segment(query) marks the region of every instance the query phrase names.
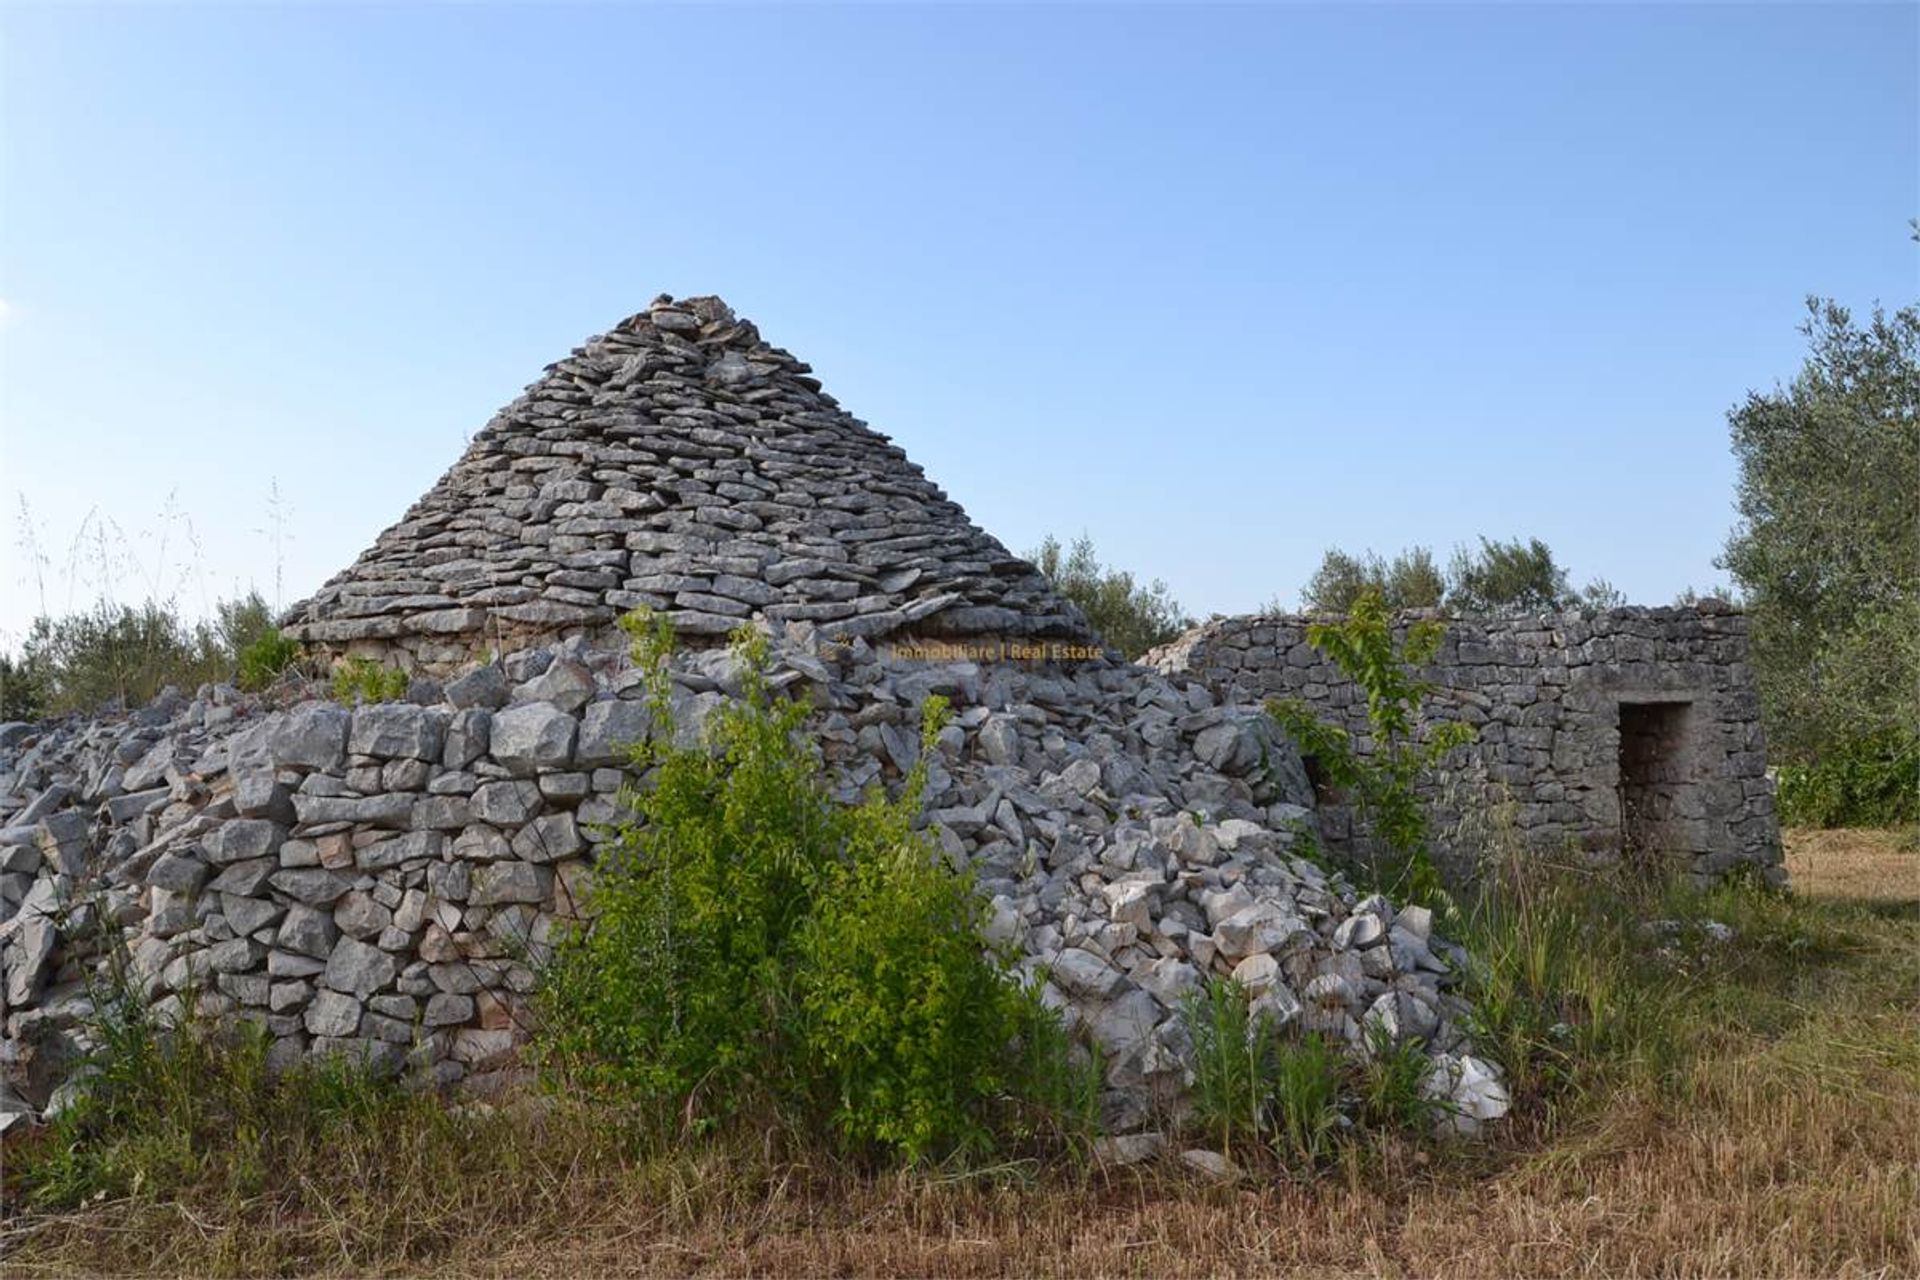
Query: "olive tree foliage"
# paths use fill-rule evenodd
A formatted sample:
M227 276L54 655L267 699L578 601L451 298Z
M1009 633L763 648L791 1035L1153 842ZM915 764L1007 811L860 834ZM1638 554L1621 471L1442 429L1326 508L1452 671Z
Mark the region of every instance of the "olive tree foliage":
M1337 548L1329 549L1302 593L1306 610L1313 613L1348 614L1361 596L1372 590L1390 610L1439 607L1448 585L1430 550L1417 545L1387 561L1371 550L1358 557Z
M1738 519L1721 561L1741 587L1751 621L1754 663L1772 750L1783 761L1805 763L1852 751L1864 740L1911 743L1920 736L1920 309L1910 306L1888 314L1877 307L1865 325L1833 301L1810 299L1802 330L1810 344L1804 366L1789 385L1751 394L1727 415L1738 469Z
M1425 546L1410 547L1389 561L1370 551L1358 557L1337 548L1330 549L1302 592L1306 612L1348 615L1361 596L1372 591L1391 610L1442 608L1461 614L1543 613L1578 607L1609 608L1625 604L1625 595L1604 578L1595 578L1578 592L1570 586L1568 574L1541 539L1497 541L1482 536L1478 548L1456 547L1444 573Z
M1101 563L1090 538L1083 534L1066 548L1051 534L1027 558L1052 581L1058 593L1078 607L1105 642L1135 660L1153 647L1170 642L1193 625L1164 582L1158 579L1140 585L1131 573Z
M1569 585L1567 571L1557 563L1550 548L1541 539L1495 541L1481 537L1478 551L1457 547L1450 564L1448 605L1457 612L1483 614L1506 612L1550 612L1570 605L1577 600Z

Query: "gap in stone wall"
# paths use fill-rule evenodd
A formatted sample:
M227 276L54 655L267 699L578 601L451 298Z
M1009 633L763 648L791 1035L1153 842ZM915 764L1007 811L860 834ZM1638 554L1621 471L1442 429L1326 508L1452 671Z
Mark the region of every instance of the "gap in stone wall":
M1695 777L1694 708L1690 701L1620 701L1619 706L1619 783L1623 858L1631 865L1652 868L1674 859L1689 859L1701 843L1690 831L1699 802Z

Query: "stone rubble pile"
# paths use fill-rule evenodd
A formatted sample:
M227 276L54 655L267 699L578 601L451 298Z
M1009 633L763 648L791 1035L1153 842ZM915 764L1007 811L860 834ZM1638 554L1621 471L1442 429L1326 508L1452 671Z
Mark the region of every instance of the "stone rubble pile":
M280 706L221 687L165 696L142 712L0 729L0 1122L48 1107L79 1052L113 942L123 944L140 996L174 1017L192 992L201 1013L256 1020L273 1035L275 1061L344 1052L442 1084L510 1079L539 965L560 922L577 912L606 824L619 819L624 744L650 731L641 678L624 653L575 640L523 650L445 681L416 677L407 701L349 708L315 699ZM1425 1046L1435 1062L1430 1086L1456 1101L1463 1130L1505 1110L1496 1071L1470 1055L1453 981L1464 957L1433 932L1427 912L1356 895L1306 857L1317 826L1300 758L1260 713L1105 658L1078 664L929 662L800 623L771 636L772 686L811 703L809 731L844 798L899 781L918 758L921 703L941 693L956 711L928 764L927 829L950 859L971 866L992 907L991 935L1021 948L1024 973L1106 1062L1105 1119L1117 1134L1158 1123L1179 1107L1193 1051L1181 1005L1208 975L1236 977L1277 1020L1338 1034L1361 1051L1369 1027ZM741 686L737 660L726 648L683 649L672 663L677 722L689 736Z

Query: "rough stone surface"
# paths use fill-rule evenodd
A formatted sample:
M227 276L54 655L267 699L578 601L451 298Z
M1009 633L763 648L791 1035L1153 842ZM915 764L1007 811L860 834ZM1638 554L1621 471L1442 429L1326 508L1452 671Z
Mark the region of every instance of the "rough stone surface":
M1474 729L1475 741L1451 754L1423 790L1434 813L1440 855L1459 873L1472 874L1468 851L1504 834L1490 828L1507 824L1525 845L1550 854L1576 849L1595 859L1626 857L1679 867L1704 884L1739 863L1753 864L1773 883L1785 883L1780 837L1749 653L1747 620L1728 606L1707 601L1697 607L1633 608L1494 619L1448 617L1445 641L1424 677L1436 687L1424 706L1428 726L1454 720ZM1365 706L1361 693L1306 641L1306 618L1267 615L1210 621L1142 660L1181 683L1197 684L1224 700L1292 699L1364 740ZM1350 808L1334 796L1321 796L1317 811L1323 836L1334 851L1365 857L1372 851ZM1203 736L1196 749L1223 770L1234 754L1224 741Z
M1451 948L1424 914L1358 895L1308 856L1325 834L1304 763L1254 703L1223 682L1167 677L1108 656L1038 574L978 529L891 444L843 413L798 364L711 298L660 304L562 360L486 429L441 483L287 622L317 655L363 653L414 673L407 700L349 709L306 699L296 683L256 696L217 686L164 696L149 707L0 732L0 968L5 981L4 1047L83 1024L85 980L108 967L95 930L61 925L67 904L97 902L133 960L143 996L172 1011L196 985L218 1013L265 1019L276 1065L342 1053L445 1083L511 1069L538 957L591 881L625 776L623 744L650 732L645 683L610 622L638 605L668 616L681 639L666 676L684 742L743 690L745 673L723 639L744 624L768 637L767 687L805 707L807 733L838 799L899 787L920 756L919 708L937 693L955 712L926 759L925 834L946 858L969 869L988 906L989 934L1106 1073L1099 1103L1112 1133L1131 1136L1177 1114L1193 1065L1183 1002L1206 981L1238 975L1276 1022L1302 1022L1363 1053L1369 1028L1385 1030L1430 1057L1432 1087L1481 1125L1505 1108L1497 1075L1474 1055ZM1144 1158L1164 1143L1116 1140L1110 1158ZM1498 713L1509 746L1533 723Z
M643 603L665 612L682 636L723 636L742 620L812 621L829 634L875 638L909 629L929 635L1091 642L1083 621L1035 570L981 530L893 444L839 407L795 357L767 342L718 298L657 301L559 361L480 431L461 460L354 564L290 612L286 632L320 650L402 656L410 667L456 669L492 650L511 652L536 639L607 630L619 613ZM449 686L456 705L498 706L499 687L489 674Z
M491 748L494 758L512 772L525 776L545 770L563 769L571 763L579 721L550 702L536 702L498 712L492 719Z

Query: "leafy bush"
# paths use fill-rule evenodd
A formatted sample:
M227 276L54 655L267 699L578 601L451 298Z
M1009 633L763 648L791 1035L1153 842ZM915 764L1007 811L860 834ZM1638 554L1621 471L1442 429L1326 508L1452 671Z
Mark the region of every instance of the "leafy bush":
M1563 608L1575 601L1566 570L1557 564L1549 547L1541 539L1495 541L1482 537L1477 553L1457 546L1450 564L1448 606L1457 612L1475 614L1510 612L1547 612Z
M297 657L298 648L272 632L268 608L257 592L216 604L213 621L188 622L172 601L149 601L138 606L102 602L86 612L36 619L17 658L0 658L0 701L9 701L16 711L35 710L40 715L94 710L113 701L129 707L144 704L169 685L188 693L205 684L245 677L246 654L253 653L256 675L263 660L279 661L275 674Z
M44 684L39 672L27 661L0 654L0 722L37 721L46 714L46 700Z
M1138 585L1131 573L1101 564L1090 539L1083 535L1066 550L1051 534L1027 557L1052 581L1057 591L1080 609L1100 638L1132 660L1177 637L1193 623L1161 580Z
M1310 613L1347 613L1365 591L1377 591L1389 607L1396 610L1437 607L1442 603L1447 583L1428 548L1416 546L1395 556L1390 563L1371 551L1358 558L1337 548L1329 549L1303 592L1303 608Z
M266 688L299 660L302 650L298 643L275 628L268 627L238 652L237 682L243 690L256 691Z
M214 624L224 649L230 654L239 655L256 644L265 636L274 630L271 609L257 591L250 591L244 596L216 602Z
M1213 980L1188 996L1184 1012L1193 1040L1192 1105L1200 1130L1229 1154L1237 1141L1263 1141L1269 1127L1269 1105L1279 1048L1278 1030L1271 1019L1253 1014L1247 988L1232 980Z
M114 701L129 706L144 704L169 685L188 691L232 675L232 658L212 624L186 625L172 605L149 602L139 607L103 604L90 611L56 619L43 616L35 621L22 650L22 662L40 676L46 691L46 707L49 712L89 711Z
M1009 956L987 948L981 932L983 906L966 874L953 870L913 827L924 783L925 756L944 721L944 702L932 698L924 712L922 755L898 800L875 794L856 807L835 803L801 731L806 705L773 698L764 679L765 639L747 630L734 641L743 669L743 697L714 712L701 745L676 745L667 624L633 616L625 621L646 679L656 736L633 749L647 784L626 796L635 816L603 847L586 923L563 936L543 979L541 1057L553 1073L579 1084L660 1104L701 1130L753 1112L855 1151L884 1150L914 1159L989 1146L1018 1096L1066 1096L1065 1040L1047 1033L1036 997L1015 983Z
M345 704L397 701L405 697L409 686L409 677L403 669L387 667L375 659L358 655L341 660L334 668L331 689L333 699Z
M1348 613L1363 593L1376 591L1392 611L1443 607L1460 614L1493 614L1552 611L1582 606L1591 609L1614 608L1626 603L1624 595L1604 578L1594 578L1576 594L1549 547L1539 539L1496 541L1482 537L1477 551L1457 546L1444 573L1436 564L1428 547L1415 546L1398 554L1390 562L1370 551L1358 557L1337 548L1329 549L1302 593L1303 608L1310 613Z
M1335 1044L1319 1032L1308 1032L1296 1038L1276 1044L1270 1094L1275 1146L1282 1156L1294 1163L1309 1167L1319 1164L1330 1154L1345 1130L1343 1105L1344 1083L1353 1067Z
M1789 385L1751 394L1727 415L1738 476L1739 524L1728 540L1723 563L1740 587L1751 622L1754 672L1774 758L1810 770L1808 802L1815 813L1846 804L1851 772L1874 773L1865 757L1920 735L1920 506L1920 307L1908 306L1859 321L1835 302L1808 299L1807 358Z
M1308 641L1365 693L1372 752L1359 755L1344 727L1321 721L1298 700L1269 700L1267 711L1335 785L1348 791L1364 824L1390 857L1356 869L1377 887L1397 898L1443 906L1447 898L1431 855L1428 816L1416 787L1423 774L1450 751L1472 739L1472 729L1455 721L1434 724L1421 741L1417 733L1420 707L1432 684L1413 677L1413 670L1431 661L1444 635L1444 626L1429 620L1409 625L1402 641L1395 643L1391 618L1379 592L1365 591L1342 622L1309 625Z
M145 1010L129 1003L94 1024L100 1039L72 1104L57 1113L49 1138L19 1170L30 1201L41 1208L68 1208L92 1199L178 1191L215 1172L208 1164L214 1151L227 1165L216 1172L240 1194L254 1194L283 1171L283 1163L315 1160L349 1129L380 1131L403 1109L439 1106L429 1098L410 1098L397 1087L340 1058L282 1073L268 1069L270 1038L261 1027L243 1021L221 1027L194 1023L177 1030L160 1027Z
M1425 1138L1442 1105L1424 1092L1431 1063L1418 1042L1395 1043L1376 1029L1362 1058L1349 1057L1336 1042L1318 1031L1283 1031L1237 981L1215 979L1188 997L1185 1012L1193 1038L1193 1114L1200 1133L1229 1153L1237 1146L1269 1150L1289 1164L1309 1169L1322 1163L1347 1139L1393 1135Z
M1426 1084L1433 1064L1420 1043L1410 1040L1396 1042L1383 1025L1375 1022L1366 1027L1366 1052L1356 1071L1357 1114L1361 1125L1381 1131L1423 1134L1429 1132L1442 1113L1445 1105L1427 1092Z
M1920 738L1889 730L1876 735L1857 738L1829 750L1813 764L1782 765L1778 770L1778 803L1783 823L1821 827L1862 826L1892 826L1920 821Z

